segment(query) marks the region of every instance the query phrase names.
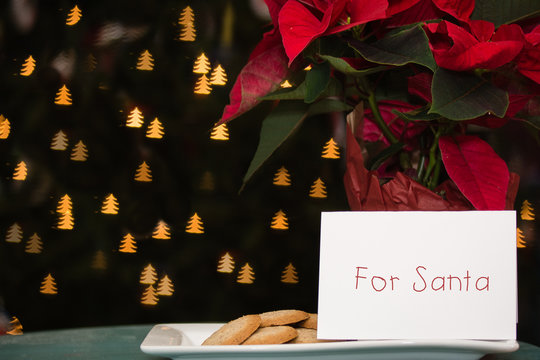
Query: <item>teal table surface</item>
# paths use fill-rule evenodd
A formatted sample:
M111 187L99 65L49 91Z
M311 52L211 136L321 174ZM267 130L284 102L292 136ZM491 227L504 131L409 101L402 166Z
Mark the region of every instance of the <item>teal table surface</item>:
M97 327L33 332L27 332L22 335L10 335L0 336L0 359L5 360L26 360L95 359L105 360L110 359L150 360L162 358L147 355L140 350L140 345L153 325L133 325L129 326ZM540 359L540 347L525 343L520 343L520 349L514 353L485 356L482 360L535 360Z
M22 335L10 335L0 336L0 360L20 360L25 359L30 360L93 359L101 359L105 360L113 359L148 360L163 358L147 355L140 350L140 345L153 325L138 325L134 326L119 326L83 328L34 332L26 332Z

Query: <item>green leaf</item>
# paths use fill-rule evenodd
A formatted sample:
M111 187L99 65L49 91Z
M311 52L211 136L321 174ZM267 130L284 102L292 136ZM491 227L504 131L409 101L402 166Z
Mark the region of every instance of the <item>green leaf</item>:
M312 104L309 108L308 112L308 116L310 116L327 113L334 112L350 112L353 108L349 105L343 102L336 99L327 98L316 102Z
M301 123L307 115L308 106L300 102L280 102L277 106L263 121L261 129L259 143L254 156L244 177L241 190L253 175L262 165L275 151L293 132Z
M291 88L281 89L275 91L261 98L263 100L303 100L306 95L306 85L304 81L300 85L295 88Z
M322 63L313 65L311 70L307 72L306 77L305 84L306 88L305 101L307 103L311 103L315 101L326 89L330 81L330 66L328 62L324 62Z
M490 113L500 117L504 116L509 104L508 94L504 91L494 86L480 78L471 74L451 71L439 68L434 74L432 82L432 95L433 97L431 109L427 112L430 114L435 113L452 120L465 120L472 119Z
M532 127L538 130L540 130L540 116L531 116L527 117L518 117L517 119L518 121L522 121L526 123Z
M397 110L392 110L392 112L401 118L407 121L430 121L439 119L442 117L438 114L434 113L429 113L427 108L421 108L423 109L408 111L410 112L401 112Z
M494 23L497 27L503 24L511 23L526 18L540 14L540 6L538 0L475 0L475 9L471 17L473 19L477 19L486 20Z
M321 58L327 61L334 68L338 71L347 75L356 76L364 76L382 71L388 68L387 66L379 66L371 68L360 70L355 69L351 65L341 58L328 55L320 55Z
M385 161L402 150L405 144L401 143L396 143L387 147L375 156L369 163L367 167L370 170L375 170L379 168Z
M434 71L437 67L429 47L428 38L421 26L419 25L397 32L386 37L371 44L367 44L359 41L352 42L351 45L362 57L369 61L380 64L388 65L401 66L410 63L422 65Z

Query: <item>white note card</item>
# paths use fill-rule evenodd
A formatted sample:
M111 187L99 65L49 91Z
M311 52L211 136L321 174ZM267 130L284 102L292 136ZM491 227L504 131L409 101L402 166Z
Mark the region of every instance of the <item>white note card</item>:
M318 313L318 337L322 339L461 339L510 340L516 338L517 306L516 233L516 211L388 212L348 212L323 212L321 218L320 261Z

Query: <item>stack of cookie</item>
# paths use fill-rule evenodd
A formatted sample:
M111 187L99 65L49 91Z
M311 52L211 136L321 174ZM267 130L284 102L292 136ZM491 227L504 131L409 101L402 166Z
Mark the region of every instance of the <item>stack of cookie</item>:
M324 341L317 339L317 314L312 314L299 310L277 310L258 314L246 315L231 321L225 324L204 341L202 345L249 345L272 344L297 343L311 343Z

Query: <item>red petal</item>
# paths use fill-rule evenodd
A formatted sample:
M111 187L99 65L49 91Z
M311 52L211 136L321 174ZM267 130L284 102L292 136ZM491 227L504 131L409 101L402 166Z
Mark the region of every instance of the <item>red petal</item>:
M431 0L421 0L405 10L395 14L386 21L385 20L385 25L389 27L395 27L433 19L441 17L440 11L436 8ZM391 4L388 8L391 9Z
M448 174L463 194L473 205L478 210L503 210L506 206L506 198L510 175L506 164L493 150L486 142L475 136L461 135L456 137L444 136L439 139L439 145L445 167Z
M355 1L352 1L349 6L349 11L351 24L355 24L356 25L369 22L370 21L381 19L387 17L387 9L389 5L387 0L359 0Z
M505 210L512 210L514 209L514 205L515 199L516 198L519 186L520 178L518 174L511 172L510 174L510 178L507 193Z
M474 9L475 5L475 0L432 0L435 5L441 10L451 15L457 19L465 21L469 19Z
M408 78L408 91L411 95L415 95L419 97L430 104L432 100L431 87L432 79L433 77L431 73L420 73L415 75Z
M283 6L288 0L265 0L265 2L268 8L270 16L274 25L274 27L278 27L278 16L280 11Z
M480 41L489 41L492 37L494 33L495 29L495 25L489 21L481 20L471 20L469 24L472 34Z
M387 15L388 17L408 9L410 8L420 1L421 0L389 0L389 3L387 11Z
M432 50L435 60L439 66L448 69L458 71L463 71L472 70L477 68L490 69L494 69L503 65L514 59L519 54L524 44L518 40L508 40L500 41L480 42L471 34L464 29L447 21L444 21L438 24L426 24L425 29L430 41L430 46Z
M265 95L272 91L276 90L287 74L288 70L287 63L287 59L280 41L279 33L276 32L266 33L251 55L248 62L241 71L230 93L230 104L225 107L221 119L219 123L225 123L239 116L257 105L260 101L260 97Z
M397 100L386 100L379 102L379 109L383 119L390 129L393 134L403 142L407 144L417 139L417 135L423 131L424 131L426 125L421 122L406 122L393 113L393 109L402 112L407 112L418 108L418 106ZM374 122L371 110L366 109L365 114L363 134L363 139L370 142L381 141L389 145L388 141L383 135L379 128Z
M322 35L328 29L332 15L333 7L331 3L321 21L312 12L299 2L294 0L289 0L282 8L279 14L279 26L285 51L289 59L289 66L293 61L307 46L312 40Z

